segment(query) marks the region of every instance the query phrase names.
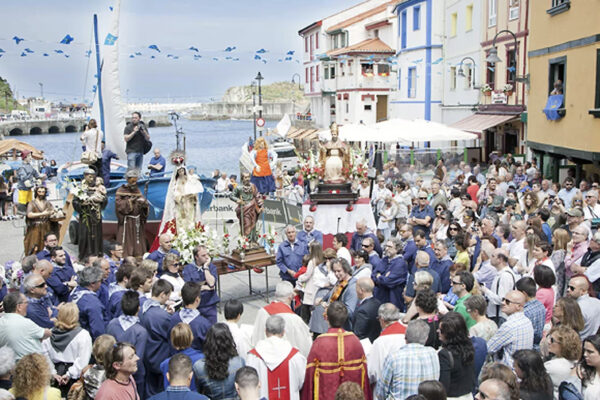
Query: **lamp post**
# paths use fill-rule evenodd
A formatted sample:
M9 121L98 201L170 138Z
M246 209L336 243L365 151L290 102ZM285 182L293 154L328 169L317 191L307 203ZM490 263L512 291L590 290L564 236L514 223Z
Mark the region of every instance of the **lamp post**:
M296 73L294 73L292 77L291 83L295 83L295 76L298 76L298 86L299 90L302 90L301 83L301 78L300 74Z
M463 63L466 59L467 60L471 61L473 71L472 74L473 80L472 85L474 89L475 87L475 60L468 56L463 58L460 62L460 64L459 69L457 74L462 77L466 77L466 76L463 69Z
M38 83L40 87L41 91L41 96L42 100L44 98L43 87L43 83L39 82L41 83Z
M253 80L251 83L252 96L253 104L253 121L254 121L253 125L254 141L256 141L256 91L256 81Z
M518 92L516 89L517 74L518 70L517 68L518 64L518 41L516 35L511 31L507 29L498 32L493 38L492 47L489 52L487 58L486 56L486 61L492 64L495 64L503 61L498 55L498 50L496 45L496 41L499 35L505 33L509 34L513 37L514 41L515 55L515 92L516 96L515 100L515 104L518 104Z
M261 82L264 78L259 71L255 79L258 81L258 90L259 110L259 118L262 118L262 97L261 86ZM262 136L262 127L260 131L260 136Z

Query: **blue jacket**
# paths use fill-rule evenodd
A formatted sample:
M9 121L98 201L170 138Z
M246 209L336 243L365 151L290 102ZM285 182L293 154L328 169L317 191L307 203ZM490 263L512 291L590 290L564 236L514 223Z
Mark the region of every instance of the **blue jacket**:
M98 298L104 306L106 310L109 303L109 283L105 280L103 280L99 289L97 293ZM107 321L110 321L110 318L106 317Z
M203 395L191 390L182 390L179 387L175 388L168 386L166 390L153 396L148 399L151 400L210 400L209 398ZM194 379L192 379L192 384L194 383Z
M52 290L57 299L57 304L63 302L67 302L70 292L70 288L63 283L70 281L72 277L75 273L73 267L68 265L65 265L61 267L53 263L53 270L51 274L46 281L47 284Z
M206 318L200 314L188 323L192 331L194 338L191 347L199 351L202 351L203 344L206 338L208 331L212 325ZM176 312L170 317L169 336L170 332L178 323L183 322L180 315L180 312ZM171 349L171 353L175 353L174 349Z
M180 351L179 351L174 354L179 354L179 353L187 355L191 359L192 365L197 361L204 358L204 353L190 347ZM171 356L161 363L160 367L163 375L163 381L164 387L168 387L169 385L166 375L168 371L168 366ZM195 379L192 379L189 388L195 392L196 388Z
M45 248L44 249L36 254L37 259L40 260L44 259L49 261L52 262L50 251ZM70 256L66 250L65 251L66 260L65 265L70 267L73 268L73 265Z
M299 240L304 241L307 245L308 246L312 240L317 240L323 247L323 234L319 231L314 229L309 233L305 232L307 231L302 230L297 233L297 240Z
M78 306L80 314L80 327L89 331L93 340L105 333L106 325L104 305L99 301L97 294L79 286L78 285L71 294L70 301L74 301Z
M425 247L421 248L420 248L415 245L415 255L413 259L412 260L412 264L408 264L410 273L415 273L416 269L416 254L418 251L422 251L426 252L429 256L430 257L430 261L435 258L435 254L431 246L427 245Z
M296 280L287 273L287 268L297 272L302 266L302 259L304 255L308 254L308 249L306 243L297 239L293 250L288 240L281 242L278 248L276 258L276 263L280 271L280 276L282 280L286 280L294 284Z
M158 304L153 300L148 300L148 304L140 308L140 323L146 329L148 336L144 357L145 369L156 374L161 374L160 363L170 356L170 317L169 313L160 307L154 304Z
M397 256L391 259L390 260L387 256L382 259L382 269L383 271L380 276L374 275L373 280L376 285L374 295L382 304L388 302L393 303L400 311L404 311L404 306L403 291L407 280L408 270L407 264L401 256Z
M356 283L357 281L355 277L351 277L344 289L342 295L336 300L342 302L346 306L348 313L348 317L346 322L344 325L344 329L348 330L352 330L352 323L355 309L358 303L358 299L356 291ZM332 289L324 298L325 301L328 301L332 294L334 289Z
M106 310L107 318L111 320L118 317L122 314L121 301L124 294L127 290L126 289L120 290L113 293L112 294L109 299L108 305ZM141 304L140 307L141 310Z
M364 238L371 237L374 241L374 249L380 257L382 254L382 249L379 241L377 237L374 233L370 232L365 233L364 235L360 235L358 232L354 232L351 239L350 249L357 251L362 248L362 242Z
M374 272L380 272L381 266L381 259L379 255L375 252L373 251L371 255L369 257L369 264L371 264L373 273Z
M431 268L427 267L428 268L421 268L416 271L421 271L428 272L433 278L433 283L430 289L437 293L441 293L441 287L440 278L437 272ZM416 274L412 273L408 275L408 280L406 286L406 296L415 298L414 278Z
M447 256L439 260L434 257L430 259L430 263L429 267L433 270L436 271L440 278L441 288L442 293L447 293L450 289L451 286L449 268L453 265L453 261Z
M428 216L431 218L429 224L425 225L415 225L414 227L415 233L417 229L424 231L427 238L429 234L432 222L435 218L435 213L433 209L430 205L426 205L422 210L418 206L413 208L411 212L410 217L414 217L419 219L423 219Z
M402 257L410 268L412 271L412 266L414 266L417 249L417 247L413 239L409 239L411 240L407 240L404 244L403 253Z
M204 308L215 308L217 303L221 300L218 296L216 288L216 281L218 277L217 267L212 262L209 266L209 271L215 278L215 287L211 290L203 290L201 293L201 302L198 308L200 310ZM202 282L206 281L204 272L194 264L187 264L184 268L182 276L185 282Z
M137 372L133 375L139 392L143 393L144 387L145 368L143 363L148 336L146 329L138 322L131 326L126 330L123 329L117 317L110 321L107 327L106 333L111 335L115 338L117 342L125 342L134 345L136 350L136 354L139 358L137 363L138 367Z
M149 259L154 261L158 263L157 276L159 277L162 275L163 271L163 262L164 258L167 253L163 253L159 248L148 255L147 259ZM176 250L172 249L168 253L179 255L179 254Z
M48 311L48 301L45 301L45 298L37 299L28 297L27 313L26 317L35 322L39 327L51 329L54 327L54 322L50 318Z

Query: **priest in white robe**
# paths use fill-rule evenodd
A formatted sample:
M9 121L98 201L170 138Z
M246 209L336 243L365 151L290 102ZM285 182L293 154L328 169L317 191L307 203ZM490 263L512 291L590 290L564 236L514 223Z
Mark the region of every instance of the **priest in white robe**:
M367 356L367 363L370 382L378 382L381 377L386 356L397 349L406 344L405 339L406 326L402 325L399 321L401 316L397 307L391 303L383 303L378 310L378 317L382 330L380 336L374 341L370 350Z
M224 308L224 314L227 326L228 326L234 340L239 356L246 360L248 352L252 349L250 342L250 335L238 325L244 310L243 303L236 299L231 299L226 302ZM252 325L246 325L250 327Z
M259 341L265 338L265 328L268 317L272 315L278 315L282 317L285 322L286 327L284 337L293 347L297 348L304 357L308 356L312 343L312 337L308 327L301 318L291 308L291 303L294 296L293 285L285 280L277 284L274 298L276 299L268 305L258 310L255 320L254 329L251 342L253 346L257 345Z
M286 324L283 317L279 315L270 315L265 322L265 332L266 338L259 341L255 347L248 353L246 365L255 368L258 372L260 383L260 398L283 400L300 400L300 391L304 382L307 359L284 338Z

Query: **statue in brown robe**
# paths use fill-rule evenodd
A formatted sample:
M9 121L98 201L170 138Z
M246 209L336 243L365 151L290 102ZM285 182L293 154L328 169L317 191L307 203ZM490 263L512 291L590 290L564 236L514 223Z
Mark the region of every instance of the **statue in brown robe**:
M131 170L126 173L127 183L118 188L116 192L115 206L118 223L117 240L123 247L123 258L129 256L142 257L148 248L145 235L145 224L148 216L149 208L149 203L137 186L138 174L136 170Z
M26 215L26 232L24 240L24 251L25 255L34 254L44 249L44 236L54 230L50 218L54 211L52 204L46 200L47 191L46 187L40 186L35 189L35 196L33 200L28 203Z
M244 236L248 238L251 245L257 246L258 240L258 235L256 231L256 224L259 216L263 210L263 200L262 196L258 191L255 185L250 182L250 174L245 172L242 176L242 185L238 186L231 194L230 199L238 204L236 210L236 214L240 223L240 231Z

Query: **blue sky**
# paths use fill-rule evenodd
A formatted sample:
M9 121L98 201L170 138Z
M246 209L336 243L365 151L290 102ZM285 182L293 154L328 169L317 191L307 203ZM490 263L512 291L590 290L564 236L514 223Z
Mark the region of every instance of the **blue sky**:
M228 87L248 84L259 70L265 76L264 85L275 81L290 80L294 73L302 73L302 41L296 32L308 24L360 2L360 0L239 0L232 1L183 0L121 0L120 65L122 95L132 101L181 101L219 99ZM0 77L6 78L21 97L38 96L42 82L46 98L70 102L81 101L83 97L91 100L95 69L95 59L84 57L91 44L92 15L97 12L100 23L100 37L102 42L111 16L110 7L116 0L2 0L0 15L0 48L5 51L0 58ZM254 59L255 52L262 48L269 51L262 55L267 64ZM292 61L277 62L291 50L296 51ZM69 33L74 39L70 45L58 44ZM150 44L156 44L161 50L160 54L148 49ZM12 39L14 35L26 39L17 46ZM229 46L238 48L230 53L222 51ZM198 53L188 50L191 45L198 48ZM203 55L201 59L194 61L193 54ZM25 47L33 51L22 57ZM142 56L128 57L140 51ZM180 59L166 58L168 53ZM224 60L227 56L240 61Z

